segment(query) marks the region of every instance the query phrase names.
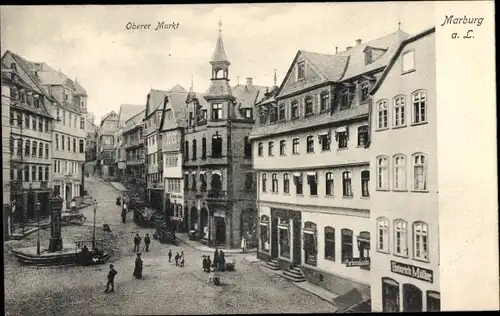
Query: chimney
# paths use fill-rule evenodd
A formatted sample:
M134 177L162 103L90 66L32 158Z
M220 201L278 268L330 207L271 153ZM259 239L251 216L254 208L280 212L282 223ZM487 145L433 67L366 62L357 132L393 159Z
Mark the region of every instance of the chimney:
M356 41L356 45L360 45L362 42L362 40L361 39L357 39Z
M335 50L335 54L339 53L338 52L338 47L336 45Z
M253 86L253 79L251 77L247 77L249 78L246 78L246 84L248 88L249 86L249 88Z
M346 49L346 51L351 49L353 47L351 46L347 46Z

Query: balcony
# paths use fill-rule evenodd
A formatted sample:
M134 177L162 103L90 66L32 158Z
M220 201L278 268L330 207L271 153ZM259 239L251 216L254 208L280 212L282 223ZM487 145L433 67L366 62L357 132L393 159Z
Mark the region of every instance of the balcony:
M219 190L208 190L210 191L206 192L206 200L209 201L227 201L227 191Z

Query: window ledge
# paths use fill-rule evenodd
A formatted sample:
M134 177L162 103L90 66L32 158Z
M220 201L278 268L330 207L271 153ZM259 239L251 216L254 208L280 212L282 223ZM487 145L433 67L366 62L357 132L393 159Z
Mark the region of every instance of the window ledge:
M360 199L366 200L370 199L370 196L361 196Z
M391 191L396 192L408 192L408 190L406 189L394 189Z
M290 196L290 193L288 193L284 192L283 195Z
M309 197L314 198L318 198L318 197L317 193L316 195L309 195Z
M271 193L275 195L278 195L280 193L276 191L272 191Z
M336 198L335 197L335 195L326 195L323 197L330 199Z
M429 193L429 190L413 190L410 192L417 193Z
M314 154L316 152L312 151L310 152L306 152L306 154Z
M296 194L297 197L304 197L304 194Z
M405 75L416 71L416 70L414 67L413 69L407 70L402 72L401 75Z
M348 150L348 147L338 147L337 150L338 151Z
M323 150L322 148L321 153L327 153L332 151L329 149Z
M412 257L412 261L413 260L424 263L430 263L430 260L428 259L422 258Z
M352 199L355 197L353 196L342 196L343 199Z
M411 123L412 128L414 126L416 126L428 124L428 121L423 121L425 122Z
M300 153L292 153L292 155L300 155Z
M365 145L357 145L356 148L359 148L366 149Z
M390 251L380 250L382 249L379 249L375 250L379 253L390 255Z
M401 125L393 126L392 129L397 129L406 128L407 126L408 125L405 124Z
M407 259L410 257L407 255L395 253L392 254L396 257Z
M280 154L280 156L286 156L286 154Z
M386 131L384 130L389 130L389 127L385 127L383 128L379 128L375 129L375 132Z
M381 188L376 188L376 191L387 192L391 191L389 190L391 189Z

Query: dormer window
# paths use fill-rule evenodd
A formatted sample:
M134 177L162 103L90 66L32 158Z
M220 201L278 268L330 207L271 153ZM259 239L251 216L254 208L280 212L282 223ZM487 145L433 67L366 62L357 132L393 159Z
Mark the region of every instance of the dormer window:
M260 124L265 124L267 119L266 114L266 110L262 107L261 107L259 115L259 120Z
M367 49L365 52L365 65L371 64L373 62L373 58L372 51L371 49Z
M17 67L15 63L11 63L11 69L15 72L17 72Z
M273 106L272 108L271 106L270 113L270 123L276 123L277 119L277 110L275 106Z
M312 96L307 96L305 99L305 114L306 116L314 114L313 113L313 100Z
M303 61L298 63L297 64L297 80L300 80L305 78L305 62Z
M253 117L252 113L252 109L245 109L244 111L244 115L245 119L252 119Z
M369 83L366 81L365 81L361 83L361 102L367 100L369 91Z
M351 88L346 88L342 90L341 95L341 100L340 108L344 109L345 108L349 108L351 104L353 97L353 89Z
M285 119L286 112L285 105L286 104L282 103L279 105L278 112L278 120L280 121L284 121Z

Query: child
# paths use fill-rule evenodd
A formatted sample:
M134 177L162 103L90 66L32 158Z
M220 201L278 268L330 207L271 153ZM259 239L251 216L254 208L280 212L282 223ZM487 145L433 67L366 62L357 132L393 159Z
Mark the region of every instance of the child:
M184 256L185 258L183 251L181 251L180 260L181 258L180 266L183 267L184 267L184 261L185 263Z
M171 249L169 249L168 256L169 260L168 258L168 261L171 262L172 254Z
M176 253L175 258L175 265L178 266L179 265L178 260L179 262L180 257L179 253Z

